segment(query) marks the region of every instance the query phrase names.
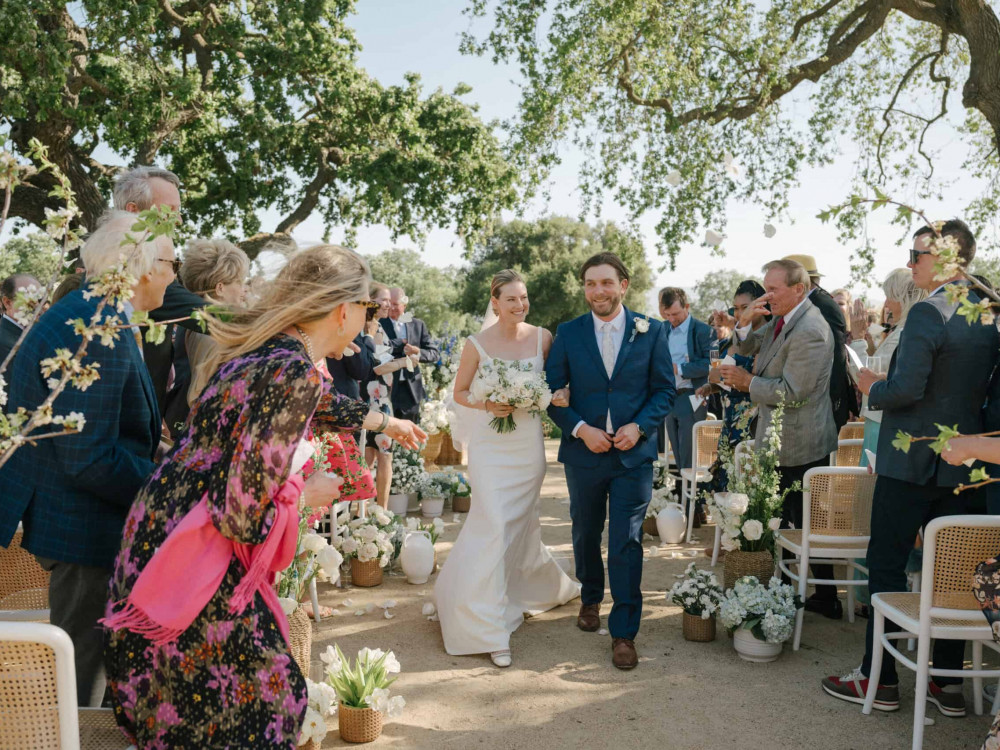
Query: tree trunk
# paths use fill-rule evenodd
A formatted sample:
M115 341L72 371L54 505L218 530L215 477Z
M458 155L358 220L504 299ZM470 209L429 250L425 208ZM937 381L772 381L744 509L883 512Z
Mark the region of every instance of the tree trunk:
M954 0L953 8L958 14L957 22L969 46L971 63L968 77L963 88L963 106L978 109L993 128L995 146L1000 147L1000 21L985 0Z

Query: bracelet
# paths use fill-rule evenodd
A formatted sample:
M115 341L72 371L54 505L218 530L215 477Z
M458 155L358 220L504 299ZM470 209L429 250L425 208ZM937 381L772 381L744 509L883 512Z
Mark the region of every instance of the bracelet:
M389 415L383 412L381 414L382 420L381 424L376 428L371 431L378 433L383 433L389 424Z

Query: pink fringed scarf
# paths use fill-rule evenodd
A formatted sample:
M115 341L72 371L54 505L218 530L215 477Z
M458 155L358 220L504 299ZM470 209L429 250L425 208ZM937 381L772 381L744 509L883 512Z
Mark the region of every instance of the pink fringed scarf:
M224 537L212 523L205 497L176 526L140 574L123 608L100 621L111 630L127 629L144 636L155 645L161 646L174 642L194 621L218 590L234 553L246 569L246 573L236 588L229 604L230 613L241 614L259 592L272 613L287 644L289 637L288 622L273 587L275 573L285 569L291 562L296 552L298 528L298 500L305 480L294 474L279 489L274 498L276 517L264 543L257 545L240 544Z

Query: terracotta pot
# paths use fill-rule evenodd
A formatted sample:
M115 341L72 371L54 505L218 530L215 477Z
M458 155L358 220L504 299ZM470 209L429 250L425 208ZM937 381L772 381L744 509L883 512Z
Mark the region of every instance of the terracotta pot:
M310 669L312 638L312 629L310 620L303 607L299 606L288 616L289 628L290 654L298 665L303 676L309 677Z
M758 663L774 662L782 652L783 643L772 644L758 639L751 631L741 627L734 631L733 642L734 647L741 658L747 661Z
M434 464L440 454L445 434L441 432L438 432L433 434L429 434L427 441L421 453L426 464Z
M346 706L341 702L338 709L338 719L340 736L344 741L354 743L365 743L372 742L381 735L383 727L383 718L382 713L371 708L358 708Z
M770 551L755 551L751 552L739 550L727 551L724 561L724 585L727 590L734 587L736 581L745 576L756 576L759 582L766 585L774 573L775 567L773 555Z
M356 558L351 558L351 571L352 585L360 587L374 587L383 584L383 570L377 559L366 562L362 562Z
M644 521L642 525L643 532L651 536L659 536L656 523L656 517L647 517Z
M684 612L682 616L682 626L683 636L685 640L696 642L710 642L715 640L716 636L716 620L714 616L704 620L700 615L694 615Z
M453 496L452 501L452 508L454 513L466 513L470 511L471 505L471 495L466 495L464 496Z

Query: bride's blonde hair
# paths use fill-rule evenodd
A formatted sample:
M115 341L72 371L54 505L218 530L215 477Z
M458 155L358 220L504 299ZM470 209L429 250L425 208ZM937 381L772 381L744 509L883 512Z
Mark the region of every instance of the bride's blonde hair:
M353 251L337 245L319 245L296 253L250 308L238 312L227 320L207 313L208 330L217 345L216 350L199 371L196 386L198 394L202 391L214 372L224 363L255 350L278 333L294 325L321 319L342 304L362 300L368 296L371 274L366 260Z

